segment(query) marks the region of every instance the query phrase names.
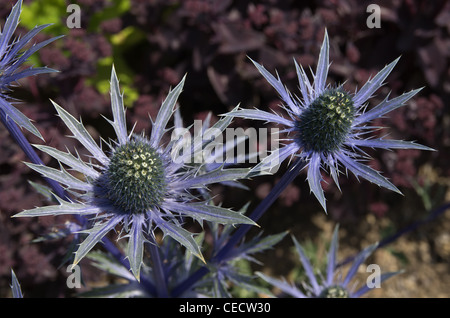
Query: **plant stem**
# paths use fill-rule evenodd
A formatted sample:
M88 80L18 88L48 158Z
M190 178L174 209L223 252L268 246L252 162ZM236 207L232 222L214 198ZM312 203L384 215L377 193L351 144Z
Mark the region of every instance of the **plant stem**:
M157 297L163 298L167 298L169 297L166 278L160 255L160 251L158 246L156 242L151 238L150 245L150 252L152 260L153 266L153 270L156 286L156 293Z
M258 205L249 217L256 222L269 208L284 190L297 176L301 169L305 167L306 162L298 157L291 167L284 174L277 184L273 188L269 194ZM217 264L225 260L238 242L242 239L252 226L244 224L239 226L239 227L229 240L218 252L211 260L210 262ZM209 272L209 269L205 266L203 266L173 289L172 294L174 298L179 296Z
M299 172L305 165L304 161L300 158L297 158L292 167L287 171L285 173L279 181L273 188L267 197L266 196L255 209L249 217L254 221L258 221L267 210L275 201L279 196L285 189L297 176ZM253 226L245 224L240 226L232 236L225 246L212 258L217 263L224 260L233 247L239 242L252 227Z
M44 164L28 141L23 134L21 130L14 121L11 120L1 108L0 111L0 117L3 124L7 129L10 134L16 142L24 152L31 162L35 164L44 165ZM59 197L67 200L68 197L63 188L55 181L51 179L44 177L46 181L53 190Z

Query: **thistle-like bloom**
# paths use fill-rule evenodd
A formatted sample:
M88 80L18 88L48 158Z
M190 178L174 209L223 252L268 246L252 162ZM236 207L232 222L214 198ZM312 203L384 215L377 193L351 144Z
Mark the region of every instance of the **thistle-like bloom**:
M278 75L274 77L261 65L256 62L252 61L263 76L276 90L285 104L289 119L277 114L255 109L240 109L229 112L228 116L267 121L285 126L289 143L274 151L253 168L252 173L270 172L288 157L299 156L305 160L308 170L307 177L310 188L326 212L325 196L321 184L322 179L321 169L328 169L334 181L339 188L338 177L342 168L349 170L358 178L362 177L373 183L399 193L399 189L379 173L362 162L368 158L367 154L362 151L361 147L389 149L409 149L432 150L431 148L413 142L394 140L384 138L365 138L366 135L380 128L368 126L369 122L401 106L421 90L416 89L391 99L387 97L378 105L368 110L368 101L381 86L396 64L397 59L385 67L354 94L346 91L341 85L335 87L327 85L326 81L329 68L329 42L326 30L321 50L316 71L313 75L313 83L310 82L303 68L294 59L302 99L293 96L282 83Z
M225 224L256 224L239 212L209 204L208 200L202 199L197 190L204 191L209 184L243 178L247 175L248 169L241 168L229 169L220 168L204 173L198 174L199 168L185 163L187 159L207 145L208 140L196 141L193 146L176 160L171 156L172 148L180 144L180 139L163 142L163 137L168 130L167 125L174 112L175 106L184 84L184 79L171 91L163 102L156 118L149 138L127 132L123 95L120 94L118 80L113 67L111 78L111 100L113 119L108 121L114 129L118 140L106 143L109 148L106 152L95 142L81 122L77 120L57 104L53 103L59 115L74 136L90 153L96 161L85 162L80 157L46 146L36 145L37 148L55 158L62 164L59 170L42 165L26 164L32 169L63 184L75 199L71 203L58 198L59 205L40 207L16 214L21 217L72 214L87 216L93 220L93 226L83 231L88 235L79 246L75 254L74 264L78 263L106 234L121 224L128 240L126 254L133 273L138 280L143 256L143 247L145 242L155 243L154 231L158 229L184 246L192 253L203 260L200 249L192 233L182 227L184 219L188 217L200 222L207 221ZM213 127L222 131L228 126L231 120L226 117L216 123ZM78 179L64 168L63 163L83 177Z
M356 255L344 279L339 270L336 256L338 248L338 227L336 225L327 258L326 276L315 275L314 268L308 259L302 247L296 239L292 237L300 260L308 278L309 282L302 282L303 289L299 289L298 285L287 282L285 279L280 280L268 276L260 272L256 274L272 285L278 288L284 293L292 297L301 298L311 297L312 298L357 298L363 295L383 282L401 272L395 272L383 273L372 281L368 280L365 285L356 290L355 284L350 284L355 276L359 267L375 250L378 246L377 243L369 246Z
M55 70L45 67L41 67L35 68L31 67L24 69L21 68L22 64L34 53L46 45L61 37L55 37L31 46L28 50L23 51L24 47L42 30L51 25L48 24L35 27L20 39L12 39L14 33L19 23L20 11L21 13L22 0L20 0L14 6L9 16L6 21L0 36L0 111L2 111L19 125L42 139L42 136L36 128L27 117L9 102L10 98L8 95L11 86L19 80L26 77L43 73L56 72Z

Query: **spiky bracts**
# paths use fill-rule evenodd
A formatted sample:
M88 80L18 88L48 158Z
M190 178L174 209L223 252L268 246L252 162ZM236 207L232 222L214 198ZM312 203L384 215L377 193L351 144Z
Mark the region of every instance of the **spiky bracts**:
M266 275L262 273L257 273L260 277L289 296L297 298L304 298L308 297L315 298L357 298L368 292L372 287L366 284L357 289L355 285L351 284L357 273L358 269L364 262L378 247L377 243L370 245L355 256L351 265L345 276L342 276L337 262L338 240L338 236L339 226L337 225L334 230L330 246L327 257L326 271L325 275L317 274L313 265L308 258L301 244L293 237L292 238L301 263L308 279L308 283L303 284L301 287L284 279L280 280ZM400 273L400 272L381 273L376 282L380 284L390 278Z
M75 199L72 203L59 199L59 205L37 208L19 213L16 217L68 214L75 214L87 216L93 220L93 226L82 231L86 236L76 251L74 264L78 263L106 234L122 225L121 230L128 241L126 256L130 263L130 269L138 280L143 259L144 243L155 242L155 232L158 228L163 234L171 237L193 254L203 260L201 249L192 233L183 228L185 217L201 222L206 221L223 224L256 224L251 220L242 214L223 207L213 205L209 200L201 199L197 191L207 191L210 184L245 178L250 169L245 168L225 169L221 166L211 171L199 173L201 166L193 166L171 156L173 147L177 147L183 140L172 140L164 145L162 141L163 135L170 130L167 126L175 110L176 103L184 85L185 78L168 93L152 126L150 137L128 133L122 96L114 67L111 76L111 101L113 120L108 120L117 135L117 140L107 143L108 151L104 151L94 140L81 122L76 119L61 107L54 103L57 113L76 139L89 151L94 160L84 161L80 157L46 146L35 146L61 162L60 170L41 165L27 164L30 168L63 184ZM204 148L212 140L204 140L195 143L183 157L189 159L198 151ZM232 119L225 117L217 122L212 128L222 131L229 125ZM75 177L67 171L64 164L83 177L79 178Z
M252 60L253 64L278 93L283 101L289 117L256 109L239 109L228 112L227 116L266 121L285 126L289 137L284 140L286 144L271 153L252 169L251 175L270 172L284 160L293 156L301 157L307 164L307 179L311 190L326 212L326 201L321 183L323 179L321 170L328 170L335 183L339 187L338 177L342 169L351 171L357 178L361 177L380 186L400 193L399 189L377 171L373 169L364 163L368 155L362 151L361 147L389 149L409 149L430 150L434 149L412 142L395 140L384 138L366 138L367 134L380 127L372 128L368 125L371 121L384 115L397 108L402 106L417 93L420 89L413 90L391 100L386 97L379 105L367 110L367 102L382 85L398 61L397 59L385 67L354 94L344 90L342 86L332 87L326 83L329 67L329 44L328 35L326 31L321 48L316 71L313 75L313 83L310 82L304 69L294 60L299 83L301 98L294 97L282 83L279 76L275 77L266 70L263 66Z

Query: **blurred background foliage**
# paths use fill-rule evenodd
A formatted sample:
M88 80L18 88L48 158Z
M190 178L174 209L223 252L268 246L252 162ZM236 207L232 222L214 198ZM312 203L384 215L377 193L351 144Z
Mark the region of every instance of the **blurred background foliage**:
M392 97L414 88L425 87L409 104L374 124L389 127L386 131L397 139L414 140L434 148L438 152L423 152L408 150L367 152L374 157L369 164L384 172L405 194L400 196L366 182L359 182L352 176L341 178L342 193L331 183L325 184L330 215L325 215L316 201L309 193L304 172L283 193L279 199L259 222L267 235L288 230L306 245L318 267L322 267L334 224L340 222L340 258L354 254L363 248L429 216L430 211L449 201L450 169L449 163L450 131L449 101L450 91L450 8L449 1L402 0L396 1L322 0L297 1L293 0L234 1L230 0L78 0L25 0L17 34L23 34L36 25L54 23L40 34L37 41L63 34L63 38L42 49L30 59L30 64L48 66L61 72L25 79L11 95L25 101L17 106L34 121L48 144L56 148L73 150L76 145L55 115L49 99L56 101L76 117L81 117L94 136L112 136L112 132L100 115L109 116L109 80L112 63L116 68L128 111L127 116L130 125L136 123L135 132L151 131L149 116L154 118L161 102L169 90L187 73L186 85L180 99L181 112L185 123L204 118L210 110L214 119L240 103L242 107L279 111L279 98L246 57L256 60L272 72L276 70L292 92L298 93L293 57L305 67L314 69L325 27L330 35L330 80L353 92L385 65L401 55L400 61L369 107L376 105L392 90ZM75 294L64 285L68 274L60 264L69 240L30 243L33 239L54 229L66 220L57 218L10 219L14 213L45 203L45 198L39 195L27 181L42 181L21 162L26 159L4 129L0 126L0 297L10 296L10 267L14 268L26 297L61 297ZM371 261L380 264L383 271L406 270L403 274L369 296L404 297L450 297L450 217L448 211L376 252ZM218 187L212 189L218 200L238 209L250 200L253 206L268 193L285 168L275 176L245 181L251 191ZM274 276L303 277L290 241L286 239L283 244L259 258L264 265L256 268ZM366 22L369 15L366 10L371 2L381 6L381 28L368 28ZM81 28L67 28L67 8L70 3L79 5ZM91 269L84 272L84 279L89 284L103 284L110 279ZM0 0L0 19L2 26L13 5L12 1ZM235 120L234 127L267 127L263 123ZM54 164L49 157L42 156L45 163ZM28 136L33 143L41 143L32 136Z

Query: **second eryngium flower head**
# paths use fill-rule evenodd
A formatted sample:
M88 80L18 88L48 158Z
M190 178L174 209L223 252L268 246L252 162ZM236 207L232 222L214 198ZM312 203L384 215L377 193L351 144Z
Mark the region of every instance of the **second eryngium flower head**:
M56 37L34 44L29 49L24 50L28 43L42 30L51 24L37 26L19 39L14 39L13 36L19 23L19 19L22 6L22 0L19 0L13 7L10 14L7 19L0 34L0 111L13 120L18 125L26 129L35 135L42 139L41 135L37 128L33 125L29 118L11 104L11 99L8 95L12 87L21 79L31 76L44 73L56 72L55 70L45 67L36 67L38 68L29 67L24 69L23 65L28 59L33 54L46 45L61 37L61 36Z
M329 44L328 35L326 30L321 48L317 68L311 84L302 66L294 60L302 99L293 96L285 87L278 76L274 77L261 65L256 62L252 61L259 71L276 90L282 99L289 118L277 114L255 109L241 109L230 111L227 115L233 117L239 117L270 122L286 126L286 130L289 134L288 143L273 152L254 167L252 173L270 172L288 157L295 156L303 158L307 164L307 177L310 188L326 212L326 202L321 183L322 179L321 168L328 169L335 183L339 187L338 177L340 173L340 167L351 171L357 178L362 177L375 184L400 193L399 189L378 172L362 162L368 157L360 148L364 147L390 149L409 149L432 150L431 148L413 142L379 138L364 138L367 134L379 128L367 126L369 122L401 106L421 90L416 89L392 99L385 98L380 104L367 111L367 102L382 85L398 61L397 59L385 67L354 94L346 91L342 86L332 87L326 83L329 67Z
M337 262L338 242L338 234L339 226L336 224L327 257L326 272L317 275L316 270L308 258L301 244L292 236L298 256L309 282L302 282L301 286L287 282L285 279L281 280L268 276L263 273L257 273L260 277L289 296L299 298L355 298L360 297L375 287L380 288L382 283L401 272L389 272L380 274L375 280L375 284L366 279L366 283L357 289L353 281L360 267L365 261L378 247L378 243L369 246L360 252L352 259L352 263L345 276L343 276Z
M71 203L58 198L59 205L41 207L21 212L15 216L22 217L71 214L85 215L94 220L93 226L84 230L87 235L76 251L74 264L78 263L106 234L115 229L121 224L128 240L126 253L132 272L138 279L143 258L144 242L155 244L155 230L160 229L164 235L168 235L177 241L189 251L203 260L201 251L192 233L183 228L186 217L193 219L201 223L206 221L224 224L255 224L252 220L238 212L211 204L209 200L201 199L198 190L206 191L209 184L245 178L249 171L247 168L224 169L220 167L211 171L199 173L200 166L186 164L181 160L173 160L171 154L173 148L184 142L180 139L163 142L163 137L168 130L167 125L175 110L176 104L184 84L184 79L171 91L163 102L153 125L150 137L128 133L126 124L125 111L117 77L113 67L111 78L111 101L113 120L108 120L114 129L117 140L107 143L108 151L104 151L93 139L81 122L76 119L56 103L54 105L59 115L73 135L90 153L97 162L83 161L80 157L46 146L36 145L37 148L52 156L62 164L59 170L42 165L26 164L34 170L65 185L74 198ZM189 160L194 153L205 147L212 140L203 140L192 147L183 156ZM226 117L215 124L214 128L224 130L232 120ZM84 176L80 179L75 177L64 168L63 164Z

